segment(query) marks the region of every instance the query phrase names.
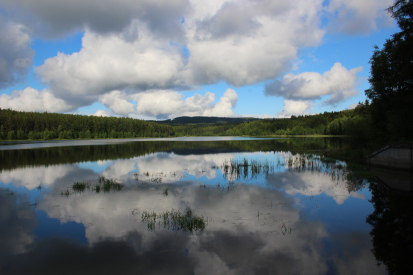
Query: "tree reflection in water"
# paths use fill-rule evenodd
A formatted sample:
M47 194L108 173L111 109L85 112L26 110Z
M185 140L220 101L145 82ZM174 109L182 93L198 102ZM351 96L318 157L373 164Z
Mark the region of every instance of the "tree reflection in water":
M413 247L413 193L398 194L394 192L387 190L385 186L372 182L369 186L372 193L372 197L371 201L374 206L374 212L367 217L366 222L373 226L370 234L372 238L373 247L372 251L376 258L379 265L384 264L390 274L410 274L413 267L412 263Z

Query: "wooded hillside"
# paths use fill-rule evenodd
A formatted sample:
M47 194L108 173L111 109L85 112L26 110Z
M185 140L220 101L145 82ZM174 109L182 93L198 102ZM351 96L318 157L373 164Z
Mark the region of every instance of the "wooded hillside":
M142 120L128 118L102 117L79 115L52 113L20 112L7 109L0 109L0 138L9 140L38 139L58 139L97 138L122 138L145 137L167 137L174 134L171 126L159 124Z

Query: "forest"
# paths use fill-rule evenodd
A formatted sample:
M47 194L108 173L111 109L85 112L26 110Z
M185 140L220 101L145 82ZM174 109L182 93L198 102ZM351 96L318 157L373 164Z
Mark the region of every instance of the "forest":
M24 140L75 139L156 137L203 136L257 136L280 135L345 135L349 125L361 119L357 110L347 110L339 112L326 112L321 114L278 119L262 119L239 123L197 124L175 124L171 125L129 118L102 117L49 113L20 112L7 109L0 110L0 136L2 140Z
M121 138L150 137L167 137L173 135L173 130L171 126L147 121L129 118L104 117L51 113L22 112L6 109L0 110L0 138L4 140L22 140L26 139L33 140L66 139Z
M339 112L324 112L323 114L300 116L291 116L291 118L283 118L263 119L234 124L194 124L172 125L176 136L215 136L219 135L230 136L270 136L274 135L279 136L306 135L344 135L348 134L349 126L353 125L355 121L362 119L362 112L360 108L355 110L346 110Z

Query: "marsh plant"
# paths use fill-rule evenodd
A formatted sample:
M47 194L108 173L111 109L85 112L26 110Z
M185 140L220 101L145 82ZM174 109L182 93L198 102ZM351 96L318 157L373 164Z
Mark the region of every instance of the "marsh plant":
M247 180L255 179L262 176L267 178L270 173L274 173L276 165L272 163L267 160L263 161L254 160L250 160L246 158L241 159L233 159L225 162L221 165L222 173L223 171L223 176L231 181L242 179Z
M96 184L94 186L91 182L85 181L77 181L72 184L71 189L72 189L74 193L82 193L86 191L87 190L92 191L96 191L94 192L99 193L102 191L106 193L108 192L115 191L119 191L123 189L124 185L115 180L116 179L107 178L104 176L100 176L98 179ZM68 189L59 193L63 196L69 197L69 196L73 194L71 192L68 187Z
M95 191L98 193L102 188L103 192L118 191L122 190L124 187L125 186L114 179L103 177L105 176L100 176L99 179L99 184L98 183L95 187ZM98 188L99 185L99 189Z
M88 182L76 181L78 182L74 182L72 186L73 191L76 192L80 193L85 191L86 189L90 189L91 185L89 182Z
M349 193L358 191L368 185L368 179L373 178L373 173L368 169L365 166L352 164L346 164L340 161L322 156L320 156L309 154L299 154L288 156L285 161L286 163L286 167L289 171L300 172L308 171L327 174L331 175L331 180L337 184L345 184Z
M187 209L184 213L174 209L170 211L166 211L162 213L151 212L143 211L141 218L142 218L142 222L146 222L148 227L148 231L155 231L157 222L160 228L161 223L165 229L169 229L175 231L181 231L188 232L192 234L195 232L202 232L205 228L207 226L207 222L203 216L199 216L195 215L191 209Z
M301 154L290 154L285 157L274 162L254 160L246 159L248 158L227 160L221 166L223 177L231 183L237 180L253 180L259 177L268 178L269 175L275 173L276 168L283 166L291 172L301 173L304 172L311 172L322 173L330 175L333 183L346 185L349 192L354 192L367 186L367 179L373 176L371 172L363 166L358 165L346 164L338 160L312 154L303 153ZM218 185L216 189L224 190L224 186Z

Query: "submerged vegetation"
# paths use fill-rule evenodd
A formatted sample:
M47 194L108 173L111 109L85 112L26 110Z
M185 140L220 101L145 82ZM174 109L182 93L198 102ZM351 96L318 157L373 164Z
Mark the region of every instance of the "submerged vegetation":
M96 184L92 184L91 182L85 181L77 181L73 183L71 187L60 193L63 196L69 197L73 193L69 190L71 189L74 193L82 193L88 190L96 193L100 193L102 190L105 194L106 193L113 191L119 191L123 189L124 185L115 180L116 179L107 178L104 176L99 176L99 177Z
M241 159L233 159L225 162L221 165L221 169L224 177L231 181L237 180L241 178L245 180L249 180L254 179L260 176L268 177L269 173L274 173L276 165L271 163L267 160L263 161L254 160L250 160L246 158ZM276 164L280 165L281 163L279 162Z
M99 182L97 186L101 187L104 192L117 191L119 191L123 189L124 185L120 183L113 179L104 177L105 176L100 176L99 178ZM98 192L98 190L95 191ZM99 189L100 191L100 188Z
M234 159L225 161L221 168L223 176L228 182L228 186L226 187L220 184L217 185L217 189L222 191L226 189L231 190L234 188L234 181L241 180L253 180L259 177L267 178L273 174L282 166L290 171L297 172L312 172L328 174L333 182L340 183L345 185L349 193L357 191L369 185L367 179L372 179L375 174L363 165L349 164L333 159L318 155L302 153L303 154L289 154L283 158L279 158L276 162L270 162L267 160L262 161L256 160L250 160L246 158L240 159ZM210 169L216 169L215 166Z
M88 182L74 182L72 186L73 191L78 192L80 193L85 191L86 189L90 189L91 184Z
M192 234L195 232L201 232L205 229L207 225L207 221L203 216L199 216L195 215L191 209L187 209L184 213L174 209L170 211L166 211L162 213L151 212L143 211L141 216L142 222L146 222L148 227L149 231L156 231L156 224L160 227L162 222L163 228L168 229L175 231L181 231L188 232Z

